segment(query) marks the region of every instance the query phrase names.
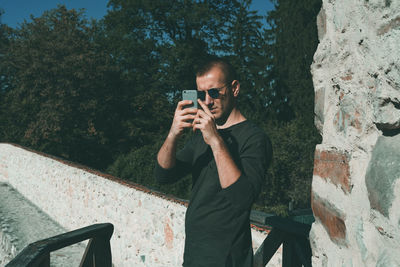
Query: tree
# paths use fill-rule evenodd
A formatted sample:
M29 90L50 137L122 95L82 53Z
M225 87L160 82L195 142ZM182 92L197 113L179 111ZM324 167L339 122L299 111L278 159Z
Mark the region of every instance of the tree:
M119 127L114 124L115 112L111 109L118 104L119 94L118 90L119 76L118 70L112 62L110 56L100 50L93 40L96 28L89 25L88 21L82 18L82 13L67 9L62 5L56 9L47 11L39 18L32 18L33 22L24 24L11 35L9 48L1 63L3 74L11 83L5 98L7 109L5 140L15 142L52 154L95 167L100 167L111 160L108 151L112 138L112 128Z
M149 187L156 190L170 194L182 199L189 199L191 188L191 181L189 176L185 177L175 184L171 185L159 185L153 178L154 169L156 156L160 147L161 147L163 140L160 139L153 143L145 145L126 154L122 154L108 167L107 172L111 173L116 176L129 181Z
M153 143L161 143L166 135L175 106L181 90L194 87L193 67L207 54L221 55L229 58L238 70L241 84L240 108L247 117L258 122L271 137L275 151L274 162L266 177L266 185L259 202L261 208L283 213L287 212L288 202L293 201L296 207L308 207L309 201L313 152L318 137L312 123L313 119L312 102L313 91L310 73L304 66L311 63L317 40L315 22L317 7L308 7L310 0L293 3L289 1L277 1L277 10L270 13L268 19L272 27L262 32L261 17L249 10L251 0L223 2L219 1L176 1L172 4L163 2L128 1L112 0L110 4L112 10L106 17L104 22L107 36L111 45L110 53L114 55L124 71L125 91L130 103L142 103L147 100L151 102L153 98L145 96L153 92L161 93L168 101L164 106L169 112L163 112L160 131L150 130L152 123L144 127L145 123L140 122L143 115L151 116L163 111L153 106L149 106L145 113L128 113L124 120L132 131L139 129L152 138L144 138L138 143L139 135L131 135L131 151L121 156L107 169L114 174L136 182L155 187L150 167L138 155L151 161L158 149ZM302 40L301 44L291 45L291 36L297 31L305 31L309 37ZM164 189L182 196L189 190ZM294 12L299 16L292 22L286 12ZM298 86L293 81L300 81Z
M268 73L268 82L271 86L270 103L267 108L271 111L270 121L265 123L264 127L271 137L274 151L274 160L269 172L269 179L263 192L262 203L271 207L275 212L286 213L289 202L293 203L295 208L305 208L310 206L310 198L314 150L316 144L320 142L320 137L314 125L314 93L310 68L313 56L318 43L316 23L316 17L321 6L321 0L305 0L299 1L275 0L275 10L269 12L267 19L271 27L265 30L266 52L271 60L271 64Z
M1 18L3 14L4 13L2 9L0 9L0 56L4 56L6 48L8 42L6 34L7 30L7 26L4 24L2 22Z
M279 115L279 119L287 121L304 116L313 119L313 106L314 100L312 79L310 69L314 53L318 44L316 17L321 7L321 0L304 0L300 1L280 0L275 0L275 9L268 13L267 20L271 28L265 30L265 37L268 42L266 49L271 56L272 62L270 71L269 80L273 86L273 92L276 96L273 100L273 105Z
M231 21L227 33L228 36L226 44L229 48L228 52L229 58L232 63L236 68L238 72L241 85L241 91L238 105L247 118L260 122L267 119L268 109L266 109L269 99L268 94L270 87L267 81L268 68L271 63L267 56L269 55L264 51L265 41L262 34L262 16L256 15L256 11L250 11L251 0L244 0L236 4L236 9L232 12Z
M271 138L274 151L273 163L266 176L265 186L258 203L258 208L285 214L290 201L296 208L309 207L314 147L321 140L313 125L313 88L309 67L318 42L315 20L321 4L319 0L275 0L276 9L267 14L267 18L270 28L263 29L260 16L249 10L252 0L224 1L210 0L206 1L186 0L173 1L109 0L110 10L103 20L89 22L82 17L83 13L60 6L45 13L31 23L24 23L19 29L2 31L0 37L1 61L0 138L27 146L107 171L122 178L186 198L190 191L190 182L187 178L176 186L161 187L154 183L152 172L156 153L168 132L175 107L183 89L195 89L194 67L207 55L217 55L227 57L237 69L241 83L240 107L245 116L263 127Z
M5 120L7 113L5 98L6 92L9 86L7 79L8 78L4 75L5 71L4 67L6 67L0 64L0 141L4 140L4 132L6 131L5 124ZM9 44L8 39L8 34L9 29L7 25L3 24L1 18L4 12L0 8L0 61L1 63L4 59L5 55L6 55Z
M162 142L167 134L177 102L180 98L182 89L195 89L194 66L206 55L222 49L220 41L226 39L227 22L230 18L230 14L234 7L231 1L174 1L173 3L164 1L148 1L132 0L126 1L112 0L108 3L111 9L103 21L104 29L104 43L107 50L113 56L123 72L122 78L124 101L121 106L125 111L120 118L122 126L126 130L124 143L125 151L121 150L121 154L115 162L107 169L113 174L128 177L133 181L142 183L149 186L155 186L152 173L145 171L154 167L154 157L147 161L147 167L136 169L136 163L127 164L133 159L137 159L140 152L148 151L150 146L157 151L153 144ZM170 192L177 192L170 187ZM148 158L149 153L142 157Z
M236 1L174 1L173 3L164 1L149 1L131 0L127 1L112 0L108 3L112 9L105 18L105 23L110 40L118 40L113 47L113 53L123 65L131 82L140 81L148 86L142 90L158 90L173 97L179 95L181 90L195 88L193 72L193 66L207 54L220 52L224 50L223 41L227 39L227 23L235 6ZM144 79L137 77L138 73L145 75ZM137 87L142 85L135 83Z

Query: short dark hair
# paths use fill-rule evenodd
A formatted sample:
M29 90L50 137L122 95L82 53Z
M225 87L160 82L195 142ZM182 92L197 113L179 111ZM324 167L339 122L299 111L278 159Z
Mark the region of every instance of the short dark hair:
M231 63L227 60L226 59L215 56L209 56L203 60L197 67L195 70L196 76L197 77L205 75L208 72L214 67L219 67L224 74L225 78L225 83L230 83L234 80L237 80L237 74L235 69Z

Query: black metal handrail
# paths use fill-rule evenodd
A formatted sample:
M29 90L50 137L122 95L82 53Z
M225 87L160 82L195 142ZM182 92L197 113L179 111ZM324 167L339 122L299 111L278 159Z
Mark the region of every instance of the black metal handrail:
M311 267L311 256L312 254L309 239L309 234L311 227L311 225L314 219L311 209L295 214L295 213L286 218L281 218L283 217L269 215L264 218L264 223L272 228L268 235L254 255L254 267L266 266L282 243L283 244L282 261L282 267L295 267L300 266Z
M30 244L26 247L12 260L5 267L50 267L50 252L90 239L81 261L80 266L85 267L91 266L102 267L112 267L112 261L110 241L114 228L111 223L105 223L101 224L96 224L59 235L38 241Z

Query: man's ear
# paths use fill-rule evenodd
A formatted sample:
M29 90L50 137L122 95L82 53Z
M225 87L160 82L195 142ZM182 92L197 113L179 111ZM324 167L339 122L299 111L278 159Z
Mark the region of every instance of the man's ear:
M236 98L238 95L240 91L240 82L236 80L235 79L232 83L231 89L232 89L233 96Z

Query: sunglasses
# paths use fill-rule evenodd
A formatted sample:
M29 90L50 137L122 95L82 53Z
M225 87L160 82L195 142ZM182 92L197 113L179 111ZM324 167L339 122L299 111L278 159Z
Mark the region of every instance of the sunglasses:
M198 98L203 101L205 100L205 93L207 92L210 97L214 99L217 99L220 95L220 90L229 85L224 85L224 86L217 88L212 88L205 91L198 91Z

